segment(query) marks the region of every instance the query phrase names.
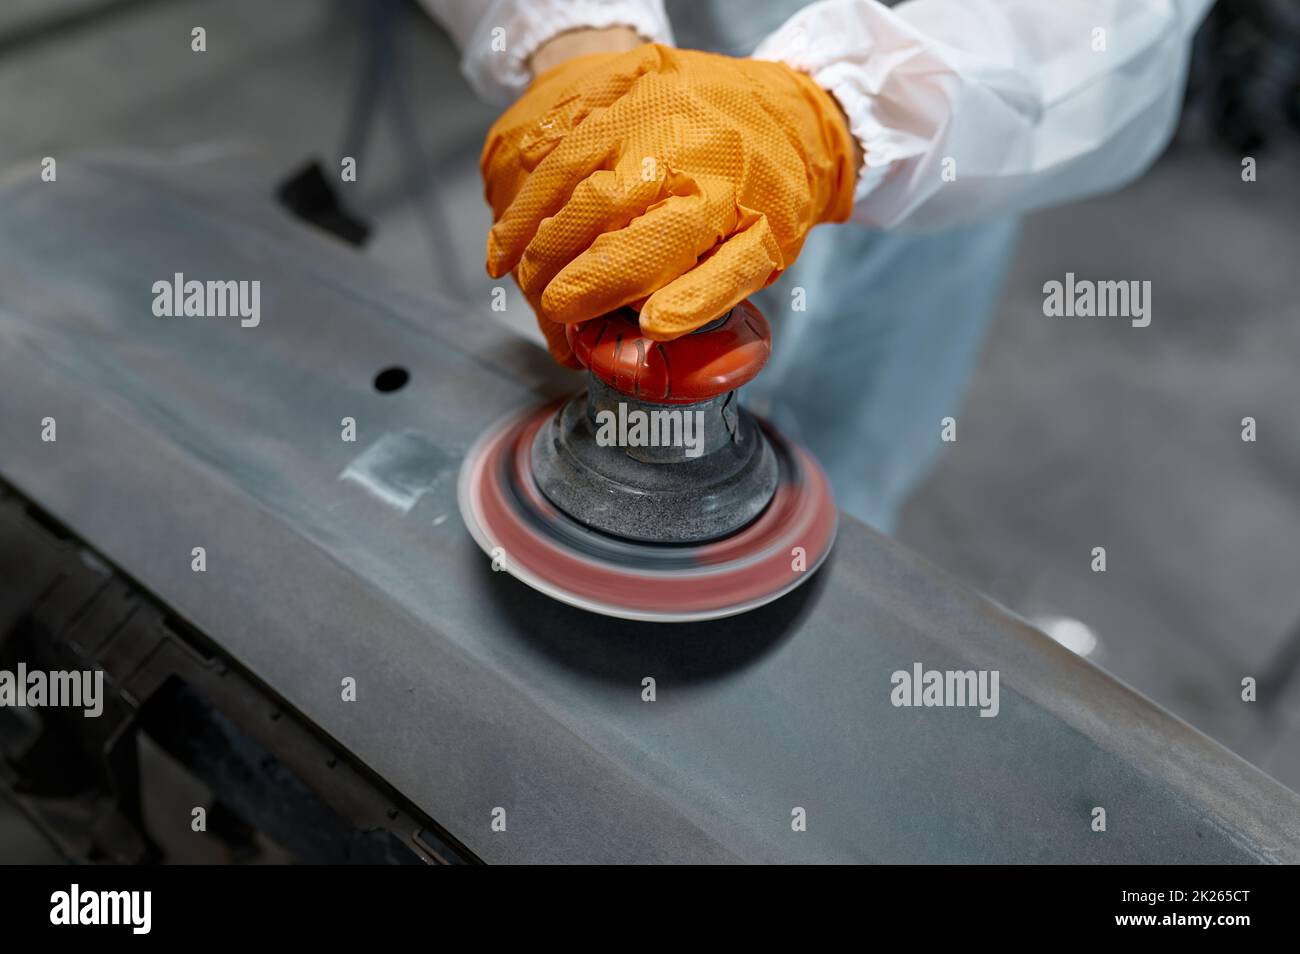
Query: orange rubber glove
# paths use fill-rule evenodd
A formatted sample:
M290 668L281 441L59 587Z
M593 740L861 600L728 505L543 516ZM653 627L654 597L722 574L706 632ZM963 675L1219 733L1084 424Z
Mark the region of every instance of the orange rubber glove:
M834 99L809 78L780 63L742 59L648 44L627 52L574 58L541 75L489 131L480 165L495 222L487 240L487 269L494 278L511 271L535 311L554 357L573 366L562 324L585 321L628 304L639 306L642 331L662 341L688 333L773 281L796 258L812 225L849 217L855 181L854 141Z

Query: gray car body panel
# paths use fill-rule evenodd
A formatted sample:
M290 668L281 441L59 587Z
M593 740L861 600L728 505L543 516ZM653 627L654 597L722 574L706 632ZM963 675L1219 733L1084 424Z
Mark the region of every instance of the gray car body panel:
M806 587L762 610L714 623L661 626L608 619L558 605L489 567L456 512L456 475L465 448L502 414L580 388L581 382L493 324L490 301L465 306L401 290L369 261L266 210L237 213L168 175L122 164L61 162L57 184L10 175L0 193L0 473L205 633L487 861L1255 862L1300 860L1300 798L1228 751L898 545L845 516L832 558ZM998 716L982 719L975 708L895 708L890 675L920 662L927 669L998 670L1001 690ZM194 280L260 280L261 323L245 329L236 318L155 318L152 285L177 273ZM411 383L389 395L371 387L376 372L393 364L410 369ZM1224 705L1239 704L1234 675L1225 674ZM57 420L57 442L40 439L45 417ZM206 548L206 572L190 569L195 546ZM344 418L356 420L356 442L341 439ZM356 679L356 702L342 700L345 678ZM1106 831L1093 831L1094 808L1106 809ZM655 679L656 701L642 701L645 678ZM505 831L492 829L495 808L505 808ZM511 308L526 307L510 286Z

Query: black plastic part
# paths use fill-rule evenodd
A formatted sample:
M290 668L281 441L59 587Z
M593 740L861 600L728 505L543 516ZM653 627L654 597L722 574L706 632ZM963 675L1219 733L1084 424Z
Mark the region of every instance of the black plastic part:
M276 196L280 203L300 219L336 236L349 244L360 247L366 242L373 229L359 217L345 208L332 183L326 177L318 160L311 160L307 165L284 181L277 189Z
M719 400L709 414L705 429L729 435L717 448L699 456L673 463L651 463L634 458L623 447L599 445L588 412L589 392L581 392L568 402L536 433L531 449L531 469L540 490L555 506L582 525L622 539L657 544L691 544L720 539L739 531L760 515L771 500L780 478L777 458L755 419L734 401ZM660 404L659 410L675 413L695 413ZM701 404L684 406L699 409L711 404ZM637 404L638 409L654 405Z
M0 788L68 860L85 863L231 862L368 863L477 863L477 859L458 840L237 663L216 644L111 565L48 514L0 480L0 669L15 671L20 661L31 671L103 671L103 712L87 719L80 708L0 708ZM202 806L207 829L192 832L190 813Z

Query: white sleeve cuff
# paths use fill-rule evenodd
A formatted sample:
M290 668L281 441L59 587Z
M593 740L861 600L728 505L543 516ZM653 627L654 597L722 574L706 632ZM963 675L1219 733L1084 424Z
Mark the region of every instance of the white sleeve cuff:
M887 180L903 172L904 164L927 155L945 121L949 107L940 79L953 74L952 67L935 56L934 44L887 8L875 2L825 0L804 8L763 41L753 54L756 58L780 61L808 75L836 98L848 119L851 132L863 149L864 159L855 194L855 220L864 221L865 200L879 191ZM900 73L915 75L930 74L931 83L910 87L907 105L889 101ZM896 224L910 209L877 209L869 224L886 227Z
M871 226L947 227L992 216L1021 213L1116 188L1140 173L1162 150L1177 121L1191 36L1212 0L910 0L891 10L875 0L821 0L802 9L759 46L754 56L781 61L807 74L838 100L865 154L851 218Z
M630 27L648 42L673 44L672 31L661 0L498 0L479 21L463 51L462 68L471 85L483 99L505 105L520 95L533 78L527 63L538 47L557 34L580 28Z

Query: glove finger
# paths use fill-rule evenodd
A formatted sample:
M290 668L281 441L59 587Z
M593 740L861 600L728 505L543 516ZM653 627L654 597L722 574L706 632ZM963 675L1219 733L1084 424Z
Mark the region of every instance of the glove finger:
M524 292L539 296L560 271L594 243L601 234L622 229L662 198L666 186L663 179L646 181L637 176L629 176L617 169L597 171L577 185L568 202L552 217L543 220L525 251L515 271L516 278Z
M593 115L553 150L527 178L489 233L487 247L487 270L492 277L501 277L516 266L543 219L556 215L568 200L577 185L597 170L611 165L620 144L609 132L608 124L601 122L602 115Z
M743 299L771 283L785 267L779 247L765 216L759 216L741 231L728 238L694 268L665 285L649 297L640 311L640 328L649 338L662 341L670 340L692 331L721 315Z
M534 313L539 328L544 336L548 350L554 360L561 365L574 369L580 369L581 365L574 355L568 343L565 326L547 319L541 312L539 296L530 295L525 290L524 295Z
M644 51L637 50L626 53L597 53L567 61L563 66L563 74L570 79L571 86L563 91L554 106L523 134L519 143L519 153L524 166L531 170L567 135L582 123L594 109L608 107L621 98L647 69L647 57ZM572 80L575 71L581 72L578 79ZM550 74L544 74L540 82Z
M538 313L537 317L538 325L546 340L548 350L554 360L563 366L577 370L583 367L575 356L567 340L565 325L550 321Z
M572 323L591 319L643 298L695 267L700 256L734 228L735 206L710 203L701 192L690 195L672 195L629 223L625 228L598 236L592 246L563 268L542 294L542 312L553 321Z
M597 53L571 59L536 78L522 97L492 125L480 156L480 168L494 217L500 218L531 171L595 110L610 106L623 96L641 76L661 66L659 52L650 47L620 53ZM537 103L551 104L539 116Z
M597 170L614 167L624 153L648 157L654 154L643 146L638 151L627 131L636 129L647 105L634 94L617 99L608 107L594 107L581 124L560 142L531 172L489 233L487 251L487 268L492 277L498 277L515 268L544 219L555 216L569 199L577 185ZM643 57L642 72L649 71L649 54Z
M479 160L480 171L485 188L485 195L496 219L503 212L527 177L528 170L520 158L521 145L535 127L540 103L560 102L566 85L573 85L573 80L561 72L552 71L534 82L523 96L505 110L492 125L484 141Z
M565 137L589 115L594 106L584 94L574 93L571 97L559 103L536 121L520 138L518 146L518 160L524 170L531 172Z

